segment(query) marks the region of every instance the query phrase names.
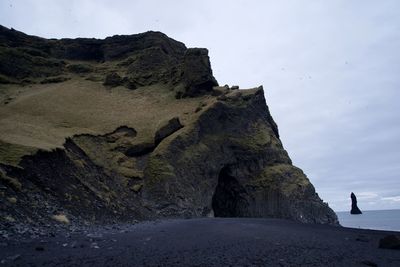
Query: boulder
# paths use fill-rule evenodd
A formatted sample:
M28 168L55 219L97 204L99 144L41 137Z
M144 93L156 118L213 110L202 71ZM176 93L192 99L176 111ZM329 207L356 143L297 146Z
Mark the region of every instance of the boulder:
M390 249L395 249L400 250L400 240L397 236L393 235L388 235L379 240L379 248Z
M154 141L156 145L160 143L163 139L182 128L183 126L180 122L179 118L178 117L174 117L166 122L162 123L156 132L155 135Z
M113 87L115 87L123 85L124 82L122 77L115 72L109 74L107 74L103 83L103 85Z

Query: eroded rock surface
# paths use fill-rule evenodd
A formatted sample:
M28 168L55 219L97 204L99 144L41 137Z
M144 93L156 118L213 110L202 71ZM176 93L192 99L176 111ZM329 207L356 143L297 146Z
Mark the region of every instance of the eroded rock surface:
M55 76L65 73L83 74L92 73L105 75L104 84L108 86L116 86L123 85L131 89L160 83L177 85L177 97L192 97L212 91L212 87L219 84L213 76L207 49L197 48L191 48L187 49L183 43L174 40L159 32L149 32L133 35L118 35L102 39L91 39L87 38L51 40L28 35L12 29L10 30L0 25L0 83L35 83L37 78ZM90 64L81 64L85 60Z
M31 36L1 27L0 35L0 75L12 84L2 85L13 98L0 108L1 124L5 130L0 136L0 188L2 228L22 224L49 224L53 215L64 216L71 222L97 223L177 217L181 218L209 216L232 217L267 217L284 218L310 223L339 224L336 215L317 195L313 186L303 172L293 165L279 138L279 132L266 104L262 87L245 90L217 86L206 49L188 49L181 43L171 39L161 33L151 32L128 36L115 36L104 39L72 39L50 40ZM61 74L69 74L70 80L53 84L35 85L35 91L29 89L37 79ZM60 100L59 94L64 98L49 112L42 112L53 103L41 104L49 99ZM15 122L16 117L21 122L14 128L7 121ZM28 116L26 107L38 116ZM21 97L15 91L24 89ZM57 145L60 139L64 141L62 146ZM55 65L50 70L48 61Z
M162 140L183 127L184 126L180 123L179 118L175 117L163 123L156 132L155 135L155 144L159 144Z

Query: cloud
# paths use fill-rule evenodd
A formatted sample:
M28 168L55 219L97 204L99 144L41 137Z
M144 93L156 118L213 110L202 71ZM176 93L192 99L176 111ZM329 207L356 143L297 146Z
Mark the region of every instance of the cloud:
M391 197L385 197L381 198L381 200L386 201L396 202L400 202L400 196L395 196Z
M378 197L378 194L371 192L361 192L356 194L357 199L362 200L369 200L374 199Z

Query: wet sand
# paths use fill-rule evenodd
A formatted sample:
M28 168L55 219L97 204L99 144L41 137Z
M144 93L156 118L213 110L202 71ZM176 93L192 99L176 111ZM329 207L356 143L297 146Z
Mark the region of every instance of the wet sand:
M319 225L303 224L285 220L273 219L231 218L201 218L203 219L167 220L140 223L132 225L119 225L95 227L88 229L78 229L73 232L58 233L53 236L31 239L13 238L0 240L0 266L400 266L400 250L378 249L379 239L394 232L366 230Z

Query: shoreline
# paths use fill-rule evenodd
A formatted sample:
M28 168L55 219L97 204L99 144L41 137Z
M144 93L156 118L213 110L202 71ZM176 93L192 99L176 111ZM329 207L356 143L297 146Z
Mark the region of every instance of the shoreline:
M0 239L0 256L1 266L129 266L219 266L223 265L240 266L371 266L400 266L400 254L398 250L378 249L379 239L391 234L400 235L400 232L361 229L313 224L306 224L280 219L246 218L200 218L198 219L171 219L142 222L134 224L120 224L82 228L75 231L61 230L57 234L33 239Z

